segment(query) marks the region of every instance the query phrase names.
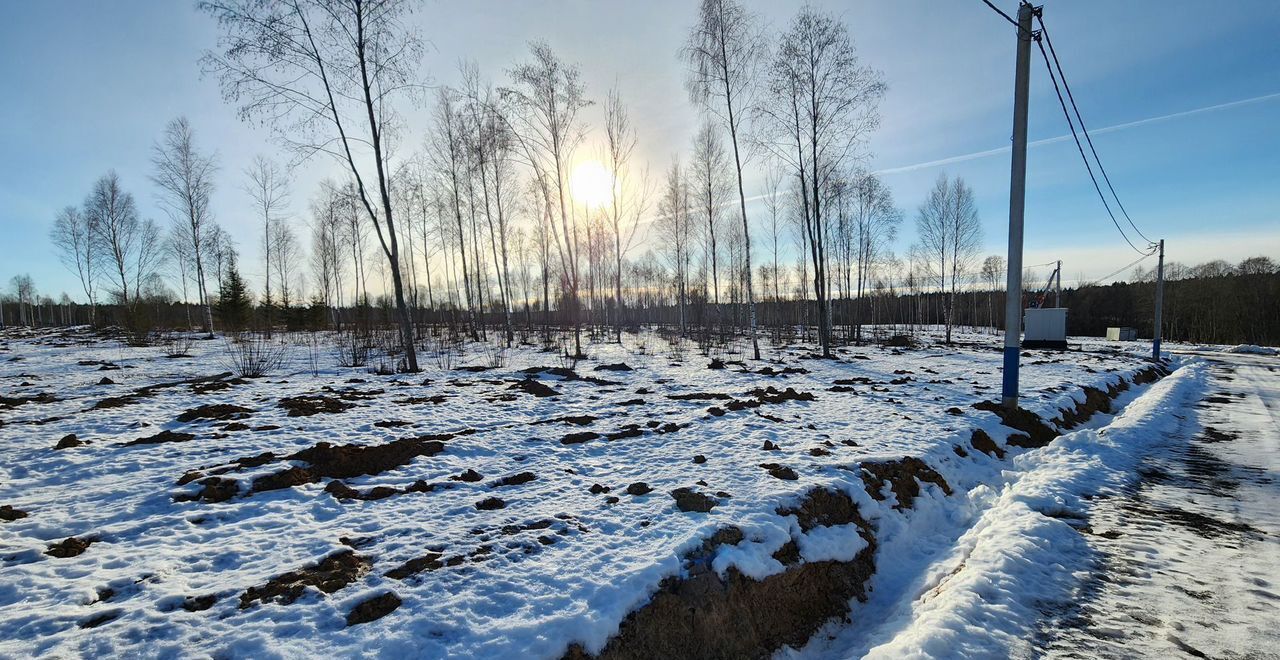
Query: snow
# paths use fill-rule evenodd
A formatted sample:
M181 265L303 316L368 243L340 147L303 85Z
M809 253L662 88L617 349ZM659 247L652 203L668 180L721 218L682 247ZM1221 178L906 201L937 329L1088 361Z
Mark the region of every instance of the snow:
M1247 345L1239 345L1226 349L1226 352L1236 354L1250 354L1270 356L1274 356L1280 354L1276 348L1259 346L1260 345L1245 344Z
M782 365L809 370L779 377L708 368L695 346L673 347L653 335L616 344L593 343L576 371L617 384L543 378L563 395L542 399L508 389L526 367L557 366L555 355L524 348L505 353L505 365L477 374L430 367L423 374L383 376L337 366L333 356L300 338L286 337L287 366L276 374L201 396L185 385L165 388L122 408L91 409L96 402L150 385L211 374L224 368L222 341L197 341L191 359L76 336L9 338L0 354L0 380L8 397L50 392L59 399L0 411L0 501L30 514L0 525L0 655L227 655L236 657L376 654L389 657L559 657L573 641L598 651L629 612L645 603L664 578L681 573L681 558L722 526L739 526L746 540L718 551L712 568L760 578L783 570L771 554L794 535L804 560L849 559L866 545L854 529L838 526L801 533L794 520L774 513L816 485L845 489L876 528L880 547L874 587L880 594L926 576L917 593L945 586L919 610L939 633L983 649L976 628L1007 619L1010 632L1031 615L1020 587L989 576L1023 574L1052 590L1070 571L1047 561L1070 529L1042 510L1078 506L1079 488L1110 479L1125 455L1109 432L1080 431L1049 448L1000 461L977 452L963 459L952 451L980 426L1002 446L1009 432L994 415L968 406L998 393L1001 353L992 336L961 336L968 344L903 351L866 347L841 352L839 362L805 359L809 346L772 352ZM326 481L249 495L251 480L289 466L282 459L225 474L242 482L240 496L218 503L173 500L199 488L175 483L185 472L267 452L282 456L325 442L373 445L404 437L471 430L445 441L446 451L378 474L343 480L358 491L423 481L443 487L370 501L340 501L324 491ZM1107 351L1100 341L1070 355L1045 353L1023 360L1024 406L1048 418L1079 397L1079 385L1107 386L1145 366L1138 353ZM238 608L238 594L350 547L373 562L371 571L331 595L310 588L299 602ZM927 483L913 511L901 512L865 493L855 463L920 456L958 491L951 498ZM748 390L769 386L812 393L815 398L709 415L723 401L673 400L668 395L706 392L746 399ZM346 412L287 418L278 398L317 393L324 386L363 393ZM224 431L221 422L176 422L179 413L214 401L252 408L247 430ZM391 590L404 601L400 609L371 623L345 628L345 613L362 599ZM386 571L431 551L462 562L398 581ZM720 497L710 513L679 512L669 492L683 486ZM562 445L562 435L587 430L611 433L631 422L645 428L640 437ZM948 535L970 551L953 557L957 574L918 571L949 544ZM74 535L98 540L79 556L61 559L44 555L47 545ZM191 442L124 446L163 429L196 433ZM917 635L880 642L905 653L920 652L939 641ZM495 350L472 344L458 364L483 364ZM760 463L784 463L799 475L794 482L771 477ZM520 486L492 487L495 480L527 470L538 478ZM217 595L209 610L188 612L181 605L187 597ZM68 432L90 444L60 451L51 447ZM493 495L506 500L502 510L478 511L475 503ZM665 435L647 428L648 421L688 425ZM642 480L654 489L645 496L626 495L627 485ZM837 379L860 379L853 392L828 391ZM587 427L556 420L571 414L597 416ZM449 481L468 468L484 474L478 483ZM626 362L635 372L593 371L595 365ZM105 612L119 616L91 629L79 625ZM402 402L436 394L447 398L440 404ZM106 361L122 368L106 371L80 361ZM1056 470L1053 480L1014 476ZM596 482L612 489L607 495L587 491ZM1094 452L1099 463L1070 464ZM104 374L120 384L97 385Z

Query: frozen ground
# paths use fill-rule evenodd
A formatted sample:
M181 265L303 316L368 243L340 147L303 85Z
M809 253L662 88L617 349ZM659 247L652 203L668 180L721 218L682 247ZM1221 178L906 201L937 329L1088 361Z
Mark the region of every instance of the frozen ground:
M802 561L848 560L866 545L851 525L803 530L776 510L816 485L844 490L876 528L879 545L871 598L850 616L891 621L924 633L908 604L881 594L906 593L922 577L941 585L938 560L970 546L969 565L998 576L1004 556L982 540L983 529L1009 543L1036 538L1039 520L1018 517L1034 498L1061 497L1060 473L1040 486L1010 473L1037 474L1037 463L1070 462L1051 448L1030 451L1004 446L1011 433L994 414L970 407L998 392L1000 352L991 336L967 336L968 345L907 350L867 347L842 351L836 361L811 360L808 347L771 351L771 361L708 369L708 358L653 337L592 345L574 373L537 368L561 366L555 355L524 348L508 352L501 367L475 372L431 366L423 374L383 376L337 366L328 348L291 345L287 367L264 379L181 382L225 372L222 340L196 342L191 358L166 359L158 349L138 349L73 334L5 338L0 357L0 506L12 507L0 527L0 654L292 657L319 654L442 657L559 657L572 642L596 652L665 577L681 573L681 557L726 524L741 528L745 540L719 549L712 565L758 578L785 570L774 555L790 540L797 541ZM1144 366L1138 355L1086 341L1086 352L1029 354L1023 365L1024 406L1048 419L1084 400L1080 385L1107 388ZM857 464L918 456L944 476L955 495L926 483L913 511L896 510L894 494L871 497ZM804 651L824 655L860 645L834 628ZM1008 455L1002 460L968 448L972 429L983 428ZM1136 434L1178 402L1163 399L1133 421ZM1095 433L1060 451L1107 454ZM1186 373L1152 388L1193 391ZM475 347L457 364L482 366L491 359ZM241 408L201 411L223 419L192 418L191 412L213 403ZM863 628L859 640L888 635Z

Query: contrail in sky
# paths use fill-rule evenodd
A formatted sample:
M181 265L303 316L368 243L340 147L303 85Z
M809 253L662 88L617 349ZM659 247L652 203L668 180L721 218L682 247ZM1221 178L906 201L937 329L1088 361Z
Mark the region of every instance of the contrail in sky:
M1137 120L1097 129L1091 131L1093 135L1109 133L1138 126L1180 118L1280 98L1280 92L1255 97L1212 105L1190 110ZM1010 152L1010 146L996 148L898 167L878 170L875 174L894 174L913 171L938 166L967 161ZM1047 145L1072 139L1070 134L1053 137L1028 142L1028 147Z
M1141 119L1091 130L1092 135L1104 134L1153 123L1222 110L1231 108L1280 98L1280 91L1250 98L1227 102L1169 114ZM969 161L1010 152L1011 145L914 164L877 170L872 173L883 175L909 172L944 165ZM1039 146L1061 142L1071 139L1071 134L1030 141L1028 147ZM753 202L765 199L766 195L761 194L747 197L745 202ZM725 202L726 208L732 204Z

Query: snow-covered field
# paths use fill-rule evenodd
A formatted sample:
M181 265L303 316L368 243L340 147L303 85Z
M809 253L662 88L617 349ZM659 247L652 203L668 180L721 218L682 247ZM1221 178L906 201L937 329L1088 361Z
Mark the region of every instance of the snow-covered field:
M768 351L767 360L712 369L692 345L678 351L654 335L588 346L589 359L567 372L555 355L527 347L509 351L502 367L385 376L338 366L328 348L291 343L285 367L263 379L209 378L227 371L224 340L198 341L187 359L71 333L5 338L0 351L0 501L6 520L0 523L0 654L286 657L372 654L389 657L560 657L573 643L599 653L630 612L645 605L664 579L687 572L686 557L719 529L736 526L743 539L715 547L711 568L759 579L784 572L793 562L850 561L869 543L854 523L807 528L783 511L816 486L845 492L874 529L876 570L867 602L855 605L853 625L828 628L795 655L839 655L876 648L886 656L952 643L1003 649L1028 624L1017 594L1029 578L1049 589L1070 575L1052 565L1051 554L1080 540L1067 523L1040 515L1050 501L1069 517L1082 489L1120 479L1129 455L1197 385L1195 369L1121 395L1121 404L1143 396L1101 436L1088 424L1043 450L1007 445L1014 431L972 404L998 396L1000 353L996 337L970 334L959 347L849 348L832 361L811 358L812 346ZM1029 353L1023 361L1024 406L1048 421L1087 401L1082 386L1112 388L1146 367L1139 343L1128 351L1085 340L1083 353ZM915 502L900 502L888 482L878 490L864 466L907 457L922 459L949 487L923 480ZM911 597L949 582L960 586L920 608ZM482 367L490 358L473 346L458 365ZM1013 617L983 641L973 626ZM973 429L985 430L998 449L973 447ZM998 573L1023 585L983 582ZM779 559L790 542L800 558Z

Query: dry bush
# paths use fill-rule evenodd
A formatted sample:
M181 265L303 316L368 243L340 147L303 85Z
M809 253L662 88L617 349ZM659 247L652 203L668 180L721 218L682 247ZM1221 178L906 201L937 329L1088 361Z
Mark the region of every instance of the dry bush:
M287 358L287 346L284 342L265 338L262 334L245 332L247 333L234 333L224 340L224 359L227 366L236 376L247 378L253 378L265 376L283 367Z

